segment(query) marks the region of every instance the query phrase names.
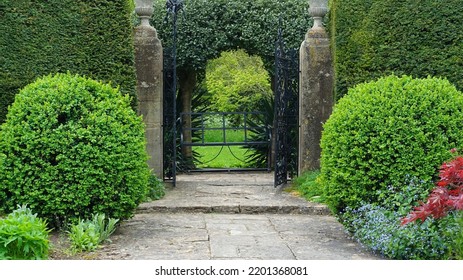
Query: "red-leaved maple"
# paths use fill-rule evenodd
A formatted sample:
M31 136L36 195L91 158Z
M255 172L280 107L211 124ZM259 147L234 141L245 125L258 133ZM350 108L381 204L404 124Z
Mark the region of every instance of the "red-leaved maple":
M449 211L456 210L463 210L463 156L456 156L452 161L444 163L441 167L439 174L440 180L436 183L436 187L432 191L428 198L426 203L421 203L421 205L414 208L414 210L405 217L401 219L401 225L405 225L411 222L418 220L425 221L430 216L437 218L445 217ZM456 150L452 148L452 152L456 152Z

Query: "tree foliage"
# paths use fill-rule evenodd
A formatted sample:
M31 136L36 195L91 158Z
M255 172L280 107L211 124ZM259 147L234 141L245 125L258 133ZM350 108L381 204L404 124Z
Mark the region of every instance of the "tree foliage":
M219 58L209 61L206 70L206 84L212 105L212 110L222 112L232 112L236 111L247 112L256 110L258 103L262 98L271 96L270 79L268 73L265 69L261 58L257 56L249 56L242 50L223 52Z

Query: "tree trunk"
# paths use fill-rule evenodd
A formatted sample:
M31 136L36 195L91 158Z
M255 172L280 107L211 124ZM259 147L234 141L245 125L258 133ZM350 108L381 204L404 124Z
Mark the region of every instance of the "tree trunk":
M179 98L180 96L182 106L181 111L183 113L190 113L192 110L192 97L194 89L196 85L196 72L193 70L186 70L178 69L179 93ZM182 116L182 130L183 138L184 142L192 142L192 134L190 129L192 125L191 120L191 115L187 114ZM192 146L183 146L182 149L182 154L186 160L186 163L190 169L194 167L192 159L193 159L192 150Z

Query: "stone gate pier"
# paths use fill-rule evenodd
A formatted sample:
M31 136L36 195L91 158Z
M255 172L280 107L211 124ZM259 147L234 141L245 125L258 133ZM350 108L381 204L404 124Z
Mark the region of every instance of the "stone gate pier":
M314 21L313 27L309 29L301 46L300 51L300 56L299 121L299 142L298 175L303 172L320 168L320 158L321 152L320 143L323 125L331 114L334 101L333 87L334 83L334 76L333 61L330 46L330 41L327 33L323 25L322 20L327 12L327 0L309 0L309 12Z
M161 42L157 36L157 32L155 28L150 25L149 20L153 13L153 6L151 0L136 0L136 12L141 20L141 24L134 29L135 64L137 80L138 114L142 116L145 124L146 150L149 156L148 164L153 174L159 178L163 178L163 130L162 126L163 122L163 52Z

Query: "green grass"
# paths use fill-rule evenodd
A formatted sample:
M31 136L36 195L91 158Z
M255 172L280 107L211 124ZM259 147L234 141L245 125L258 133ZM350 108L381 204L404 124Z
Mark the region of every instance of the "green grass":
M193 147L193 151L199 153L199 159L201 163L195 165L199 168L242 168L251 167L246 162L246 149L240 146L202 146L200 147ZM206 129L204 131L204 143L230 143L243 142L251 136L252 132L248 131L246 136L244 129L232 129L238 127L245 127L244 123L232 124L227 118L225 121L225 131L221 130L224 124L222 118L212 115L206 118L204 124ZM201 136L194 142L202 142ZM215 130L207 130L212 128Z
M246 149L239 146L206 146L202 147L193 147L193 150L199 153L201 163L196 165L199 168L241 168L246 167L245 156ZM206 128L221 128L217 130L204 130L204 143L222 143L245 142L245 135L244 130L239 130L229 129L230 125L226 124L225 132L221 129L223 124L219 119L215 118L210 120L206 123ZM198 140L202 142L202 139Z
M244 142L245 139L244 130L238 130L226 129L225 132L225 136L223 131L221 130L206 130L204 133L205 142L224 142L224 138L227 143L236 142Z
M305 198L306 200L314 202L323 203L325 202L325 198L323 194L323 188L318 179L320 173L319 169L315 171L311 171L307 172L296 178L293 183L292 190L295 191Z
M245 161L245 155L246 149L239 146L224 146L223 148L220 146L208 146L206 147L193 147L193 150L198 152L200 155L201 164L197 164L197 168L242 168L247 167ZM237 158L235 158L232 154L233 153ZM231 149L232 153L230 152L229 148Z

